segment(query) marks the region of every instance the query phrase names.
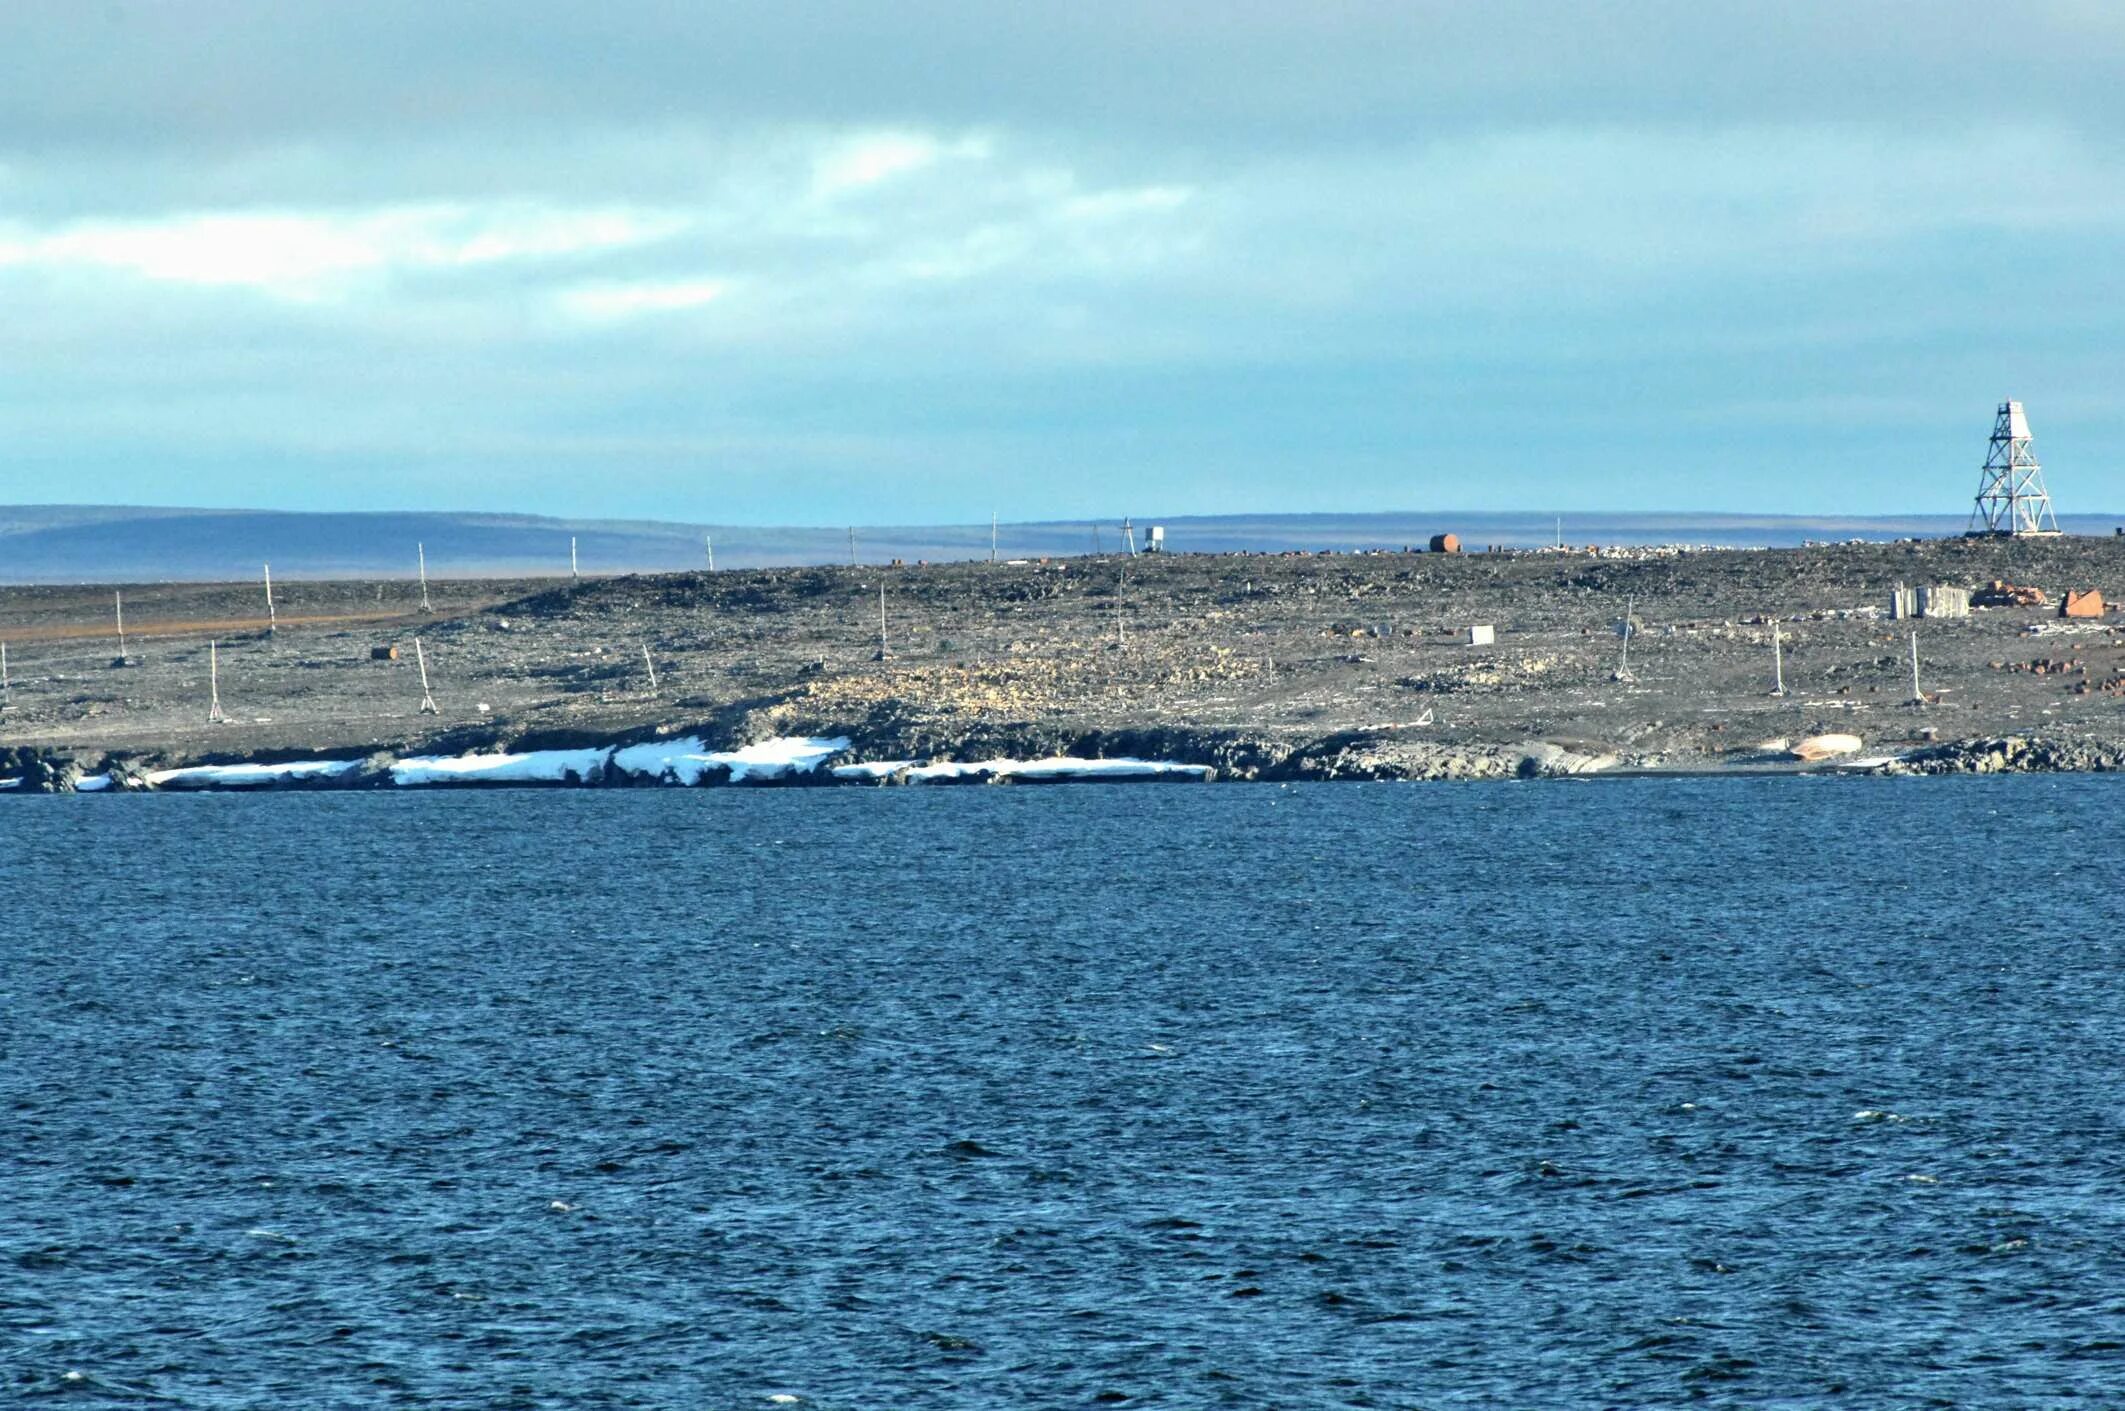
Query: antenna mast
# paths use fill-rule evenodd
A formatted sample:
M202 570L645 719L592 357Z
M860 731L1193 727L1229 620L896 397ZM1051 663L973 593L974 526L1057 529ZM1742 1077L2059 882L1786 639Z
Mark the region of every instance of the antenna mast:
M2022 537L2060 534L2033 445L2033 439L2021 402L2009 400L1999 406L1967 534Z

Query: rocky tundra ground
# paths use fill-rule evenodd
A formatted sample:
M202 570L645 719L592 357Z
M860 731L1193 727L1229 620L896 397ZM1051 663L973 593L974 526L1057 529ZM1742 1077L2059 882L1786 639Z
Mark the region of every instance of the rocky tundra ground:
M850 760L1132 755L1215 765L1221 777L1443 777L1614 770L1790 767L1779 742L1848 734L1898 769L2111 768L2125 761L2125 646L2117 613L2067 620L2055 605L2068 589L2125 594L2125 539L1950 540L1760 550L1135 556L431 584L431 612L408 581L276 583L274 630L258 583L0 588L0 641L7 645L8 703L0 715L0 775L210 762L579 746L686 734L733 746L777 735L847 735ZM1966 619L1888 620L1896 586L1980 587L1996 580L2043 590L2046 604L1977 608ZM225 723L209 724L211 642ZM122 665L112 607L121 590L128 626ZM423 714L416 637L438 713ZM1921 702L1913 700L1910 632L1917 631ZM1787 692L1774 695L1774 631ZM1468 644L1474 626L1493 628L1490 645Z

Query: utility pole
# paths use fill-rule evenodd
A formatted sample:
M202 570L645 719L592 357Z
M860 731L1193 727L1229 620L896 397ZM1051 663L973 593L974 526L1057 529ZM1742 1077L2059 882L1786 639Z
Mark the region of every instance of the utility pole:
M645 642L642 646L642 651L647 669L651 691L655 692L658 688L658 680L653 660Z
M11 690L8 673L6 646L4 641L0 641L0 710L10 709L12 705Z
M704 542L707 559L707 571L713 573L715 569L712 535L704 535Z
M1097 522L1092 525L1092 535L1094 542L1094 550L1095 556L1103 556L1103 543Z
M1125 652L1128 646L1126 626L1126 564L1119 571L1116 594L1116 604L1119 648Z
M1773 696L1784 697L1787 693L1783 682L1782 665L1782 636L1779 622L1775 617L1772 622L1772 643L1774 650L1774 685Z
M858 565L855 528L851 526L848 530L849 562L852 568Z
M114 611L119 650L117 658L113 664L121 667L130 665L123 619L122 590L114 590Z
M1631 639L1635 633L1634 612L1635 597L1630 595L1627 599L1626 613L1622 625L1622 650L1621 663L1614 679L1628 683L1635 679L1631 672L1629 664L1629 648Z
M425 663L425 655L421 640L417 635L415 640L420 682L423 694L418 714L439 715L439 710L431 694Z
M996 514L992 511L991 538L991 543L989 555L989 563L993 565L997 562L998 552L998 523Z
M1129 557L1134 558L1137 553L1132 518L1126 516L1122 527L1123 543Z
M277 614L273 599L269 561L263 565L265 599L269 617L269 635L277 635Z
M417 543L417 549L421 598L419 607L421 612L430 614L434 611L430 600L425 568L425 552L423 543Z
M577 581L580 577L577 553L577 540L575 536L571 536L570 544L571 558L571 578Z
M223 710L218 693L218 642L210 642L210 706L207 718L208 724L227 724L228 719Z
M1920 683L1920 663L1918 643L1918 632L1914 629L1910 634L1910 646L1912 681L1912 704L1922 706L1926 703Z
M883 662L889 659L887 631L885 584L881 578L879 589L879 648L876 660Z

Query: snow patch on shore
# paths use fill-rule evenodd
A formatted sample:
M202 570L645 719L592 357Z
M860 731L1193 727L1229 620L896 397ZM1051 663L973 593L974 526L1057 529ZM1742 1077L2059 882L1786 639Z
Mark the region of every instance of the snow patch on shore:
M473 782L514 783L564 783L585 781L601 773L613 751L603 748L467 755L414 757L398 761L390 768L394 784L404 786Z
M151 772L146 776L149 783L161 789L238 789L267 787L299 779L339 777L359 767L358 760L314 760L271 764L246 763L231 765L192 766Z
M612 765L631 776L661 779L683 785L694 785L713 772L727 770L730 783L782 778L791 773L811 773L832 756L850 748L847 737L779 737L729 751L710 751L697 736L680 740L652 742L619 749L612 754Z
M973 762L939 762L891 761L839 766L832 771L837 778L878 782L904 772L906 780L912 784L1020 779L1043 782L1088 781L1103 779L1183 778L1206 779L1214 772L1210 766L1129 758L1097 759L1063 756L1028 761L1001 759Z
M721 773L732 783L757 782L815 770L822 762L850 747L848 738L780 737L727 751L710 750L698 736L615 748L533 751L517 753L419 757L400 761L392 767L393 783L404 786L473 782L510 783L583 783L602 776L609 766L631 777L691 787Z
M915 761L902 760L859 763L837 766L830 771L836 779L881 782L899 771L913 767Z
M390 765L390 782L399 787L469 784L581 784L601 782L609 770L636 780L680 786L722 782L744 784L815 773L852 743L846 737L779 737L730 750L710 750L700 737L614 747L407 757ZM931 761L899 760L838 765L828 771L836 781L877 783L900 777L913 784L993 781L1060 782L1138 779L1208 780L1216 772L1209 766L1157 760L1055 756L1036 760ZM363 760L326 760L186 766L149 772L144 781L156 789L186 791L263 789L298 781L338 779L362 769ZM78 792L103 792L115 787L108 773L82 778L75 786ZM0 790L21 788L21 778L0 779Z

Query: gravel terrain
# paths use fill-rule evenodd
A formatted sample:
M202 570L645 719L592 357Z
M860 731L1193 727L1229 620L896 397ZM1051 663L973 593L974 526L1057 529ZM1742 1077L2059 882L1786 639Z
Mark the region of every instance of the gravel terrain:
M1526 771L1529 743L1630 768L1731 768L1768 762L1763 742L1832 732L1859 734L1871 754L1994 737L2042 737L2069 762L2105 764L2125 737L2125 648L2114 612L2092 622L2061 620L2055 606L1980 608L1963 620L1888 621L1895 585L1978 587L1995 579L2041 587L2054 604L2068 587L2125 594L2125 539L2076 537L2005 542L1956 539L1757 550L1091 557L1024 562L724 571L574 580L459 580L431 584L432 613L404 580L276 584L278 631L268 632L259 584L125 585L128 665L118 666L109 587L0 588L13 703L0 717L0 747L98 765L108 757L150 763L603 742L687 731L735 744L777 734L849 734L858 759L1146 753L1213 764L1228 774L1416 775ZM217 641L224 725L209 725L208 642ZM437 715L422 714L415 637L426 654ZM1925 706L1912 704L1909 631L1917 628ZM1775 618L1788 693L1772 694ZM1493 626L1494 645L1467 645L1467 628ZM1623 672L1625 606L1638 623ZM887 656L879 660L882 586Z

